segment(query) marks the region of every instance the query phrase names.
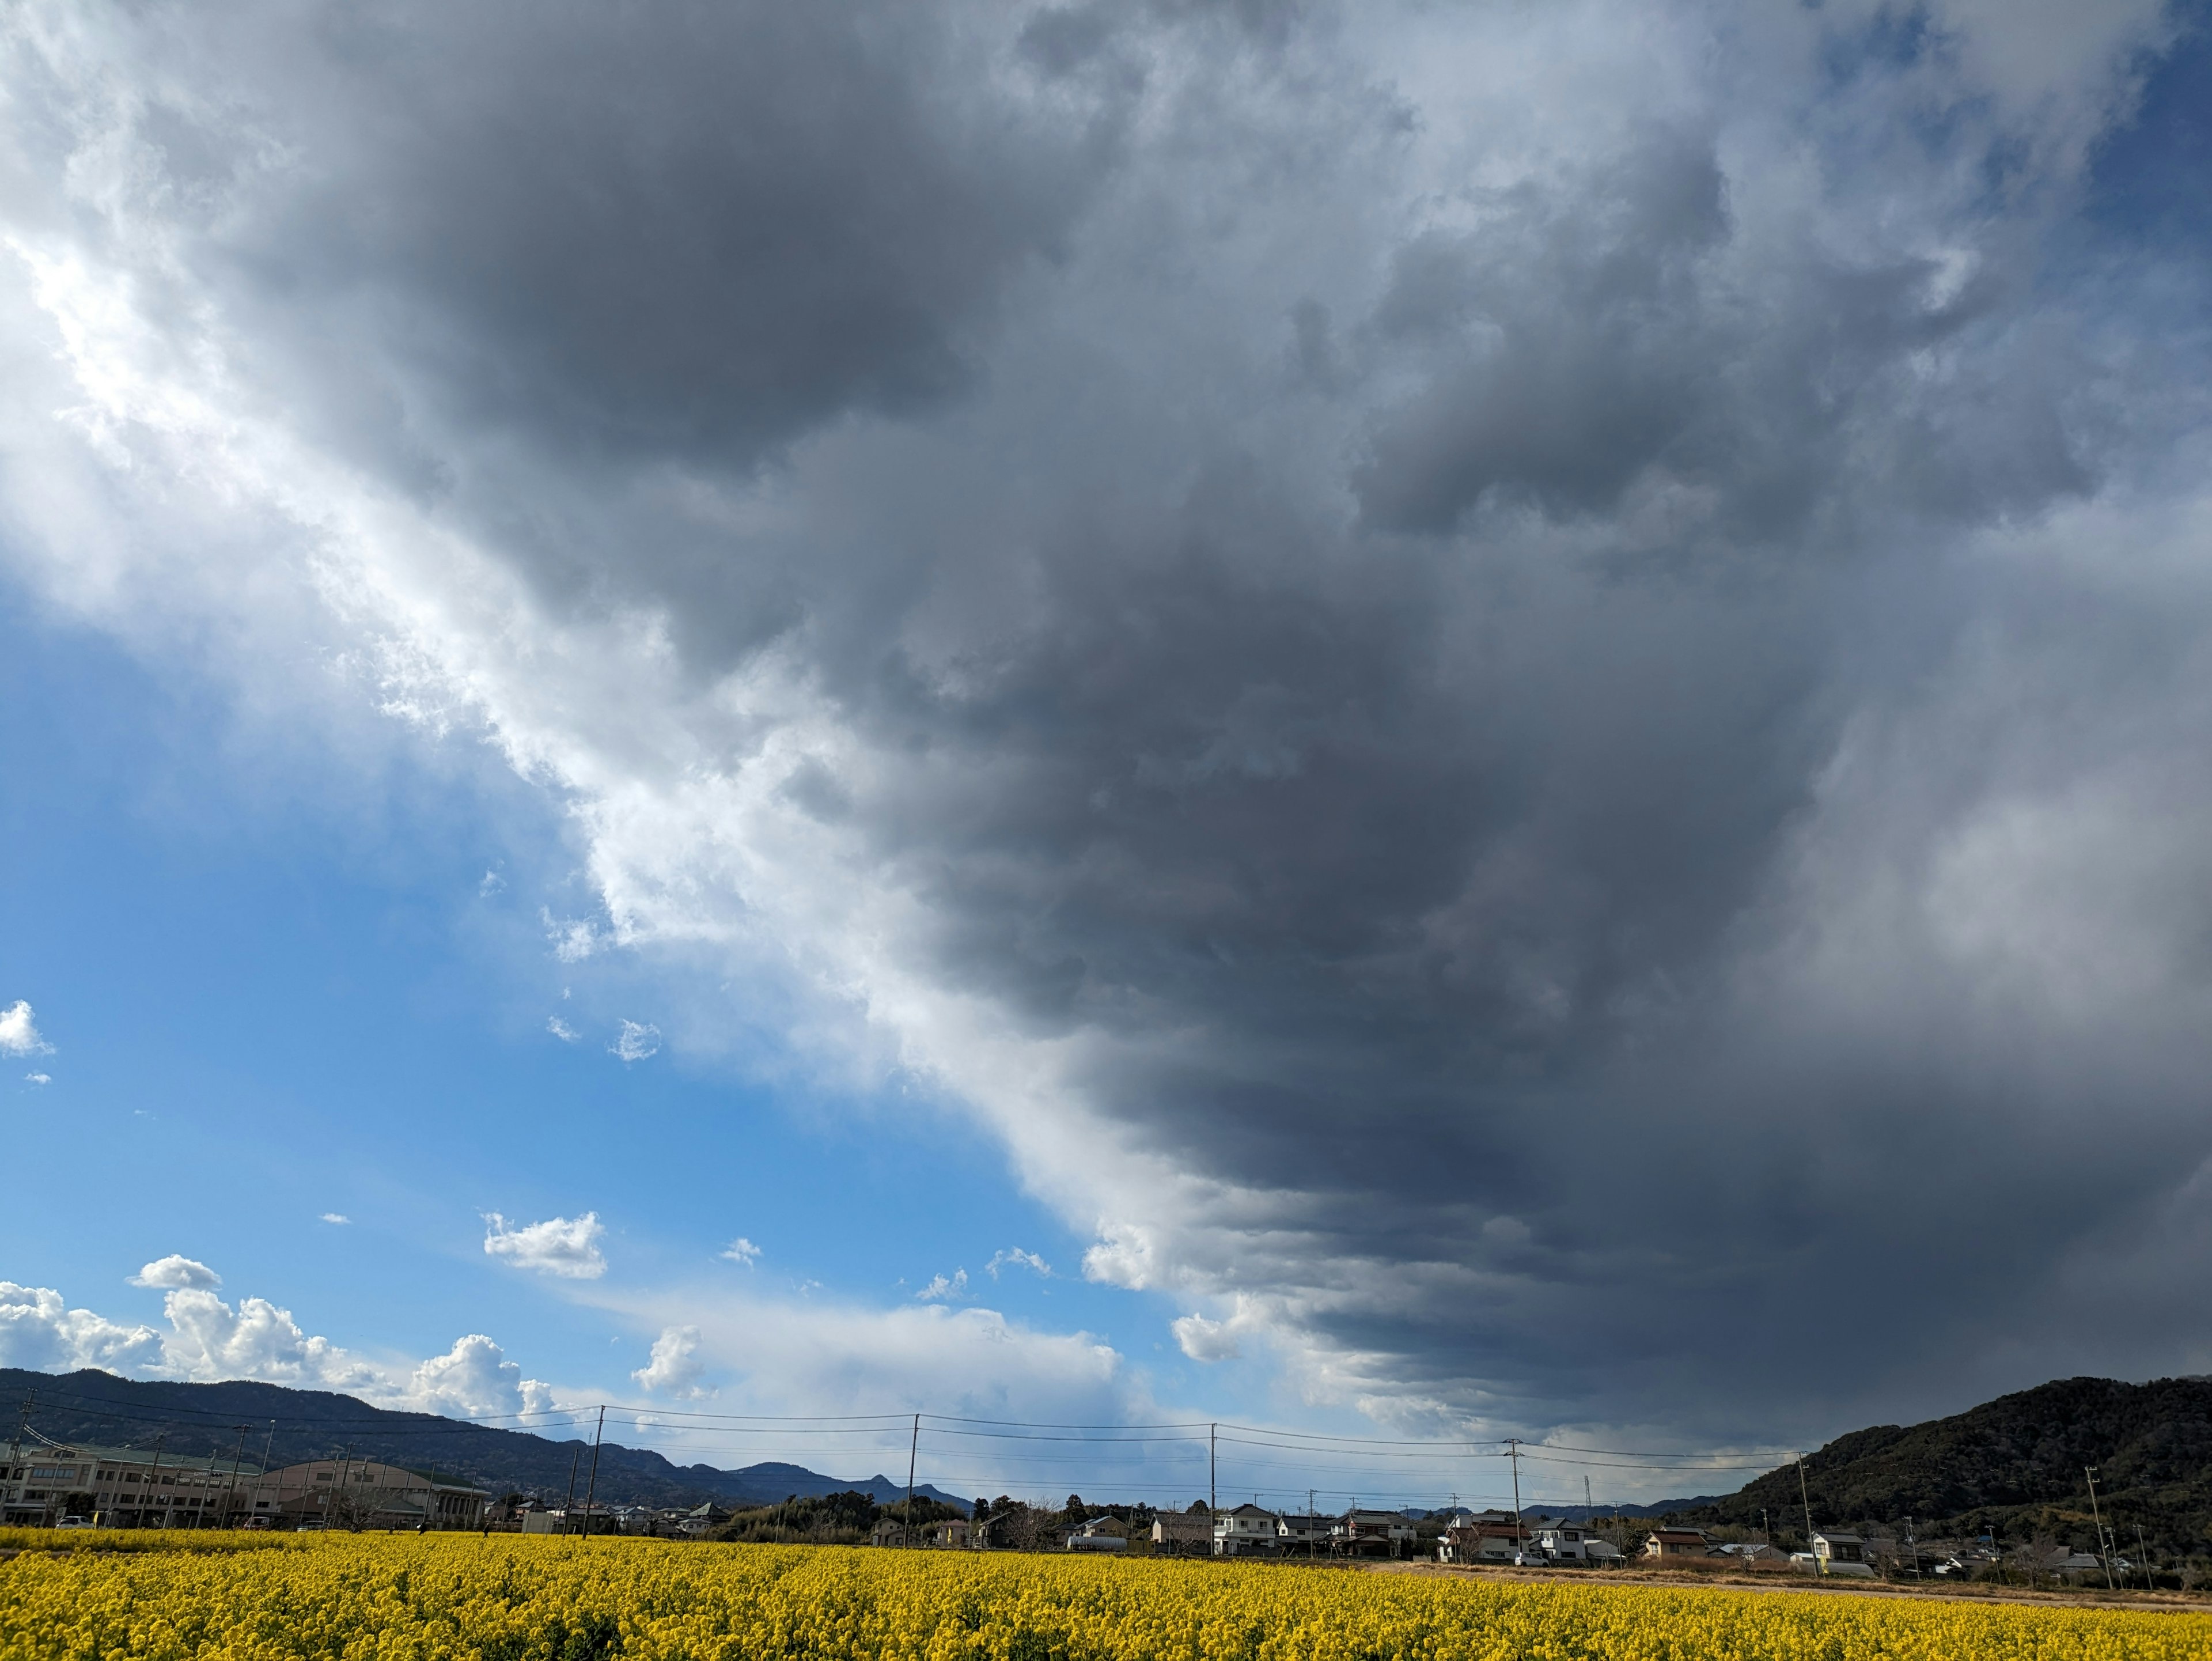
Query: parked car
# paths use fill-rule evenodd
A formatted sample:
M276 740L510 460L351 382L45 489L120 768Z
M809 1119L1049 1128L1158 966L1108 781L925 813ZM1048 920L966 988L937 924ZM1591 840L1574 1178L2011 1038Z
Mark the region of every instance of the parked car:
M89 1519L80 1516L67 1516L59 1519L53 1526L61 1530L91 1529L96 1525Z

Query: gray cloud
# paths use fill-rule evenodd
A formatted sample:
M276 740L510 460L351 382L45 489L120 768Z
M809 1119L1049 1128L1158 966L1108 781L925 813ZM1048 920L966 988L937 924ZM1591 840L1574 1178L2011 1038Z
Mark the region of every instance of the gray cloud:
M331 551L356 627L463 698L526 768L568 790L621 939L699 942L842 986L910 1066L1000 1129L1024 1177L1100 1240L1091 1270L1178 1299L1198 1354L1276 1345L1310 1386L1401 1421L1646 1421L1775 1435L1940 1405L2057 1370L2201 1366L2206 1212L2204 767L2203 504L2170 459L2205 430L2147 280L2054 270L2095 134L2124 117L2157 15L2114 14L2042 57L1946 9L1913 50L1880 50L1878 9L1733 18L1715 51L1698 15L1338 14L640 8L518 22L495 7L339 26L170 13L90 45L16 48L16 78L70 118L18 131L19 176L76 183L18 193L17 223L140 277L156 326L225 354L217 400L343 469L346 486L471 551L465 579L380 532ZM90 60L142 89L120 109L83 91ZM125 155L105 198L84 157Z

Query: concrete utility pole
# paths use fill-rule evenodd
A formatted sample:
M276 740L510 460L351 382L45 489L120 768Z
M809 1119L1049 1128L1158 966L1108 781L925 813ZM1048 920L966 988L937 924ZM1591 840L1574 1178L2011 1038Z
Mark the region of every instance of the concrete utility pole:
M572 1457L572 1468L563 1508L563 1531L572 1530L574 1523L574 1481L580 1462L582 1446L580 1442Z
M912 1534L912 1506L915 1479L920 1415L918 1412L914 1415L910 1441L909 1475L906 1489L904 1517L902 1520L903 1544L911 1547L914 1542Z
M1218 1511L1218 1486L1216 1478L1217 1464L1216 1457L1217 1447L1218 1423L1209 1425L1209 1506L1210 1529L1212 1515Z
M226 1493L222 1514L227 1525L229 1515L234 1506L240 1465L242 1462L243 1441L251 1427L243 1423L235 1427L240 1435L234 1451L233 1465L228 1488Z
M2154 1589L2151 1578L2148 1557L2140 1523L2133 1525L2138 1539L2138 1555L2144 1574L2146 1591Z
M1816 1574L1825 1575L1826 1566L1814 1547L1808 1493L1806 1480L1803 1455L1800 1454L1796 1457L1801 1482L1801 1500L1803 1504L1808 1538L1808 1549L1814 1556Z
M588 1535L593 1494L595 1491L596 1473L604 1428L605 1406L602 1403L599 1409L598 1421L592 1445L592 1457L587 1485L585 1508L585 1531Z
M1522 1508L1517 1472L1518 1448L1518 1439L1508 1439L1509 1457L1512 1465L1515 1517L1516 1530L1516 1563L1519 1564L1525 1555L1525 1537L1522 1518Z
M263 1464L256 1482L254 1514L258 1514L258 1502L269 1470L276 1421L273 1418L269 1422L269 1429L264 1443L264 1456ZM281 1512L282 1492L280 1488L279 1495L279 1509Z
M2109 1591L2116 1589L2112 1574L2110 1547L2102 1524L2094 1486L2095 1467L2085 1467L2093 1510L2093 1521L2097 1530Z
M164 1430L155 1436L154 1445L155 1457L153 1466L149 1476L149 1483L157 1483L160 1458L167 1432ZM165 1512L162 1526L167 1526L167 1518Z

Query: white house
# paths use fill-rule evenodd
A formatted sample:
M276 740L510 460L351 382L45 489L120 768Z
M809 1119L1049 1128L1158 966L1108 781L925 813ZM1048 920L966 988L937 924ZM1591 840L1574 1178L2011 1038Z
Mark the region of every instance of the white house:
M1216 1512L1213 1524L1213 1551L1218 1555L1272 1554L1280 1549L1279 1517L1255 1504L1246 1503L1230 1512Z

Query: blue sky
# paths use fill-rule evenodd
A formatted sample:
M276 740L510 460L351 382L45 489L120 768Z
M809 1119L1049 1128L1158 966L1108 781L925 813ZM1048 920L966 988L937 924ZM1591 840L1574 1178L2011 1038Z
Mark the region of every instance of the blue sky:
M23 1183L0 1229L0 1361L326 1385L477 1415L614 1400L638 1437L740 1462L677 1415L939 1411L1035 1420L1236 1419L1345 1433L1692 1450L1791 1447L2079 1372L2134 1378L2212 1368L2212 1129L2207 1123L2212 680L2203 7L1725 6L1098 13L1063 6L639 7L631 23L401 3L337 27L252 0L233 8L24 6L0 40L0 1090ZM1616 1470L1624 1494L1680 1490L1675 1473Z

